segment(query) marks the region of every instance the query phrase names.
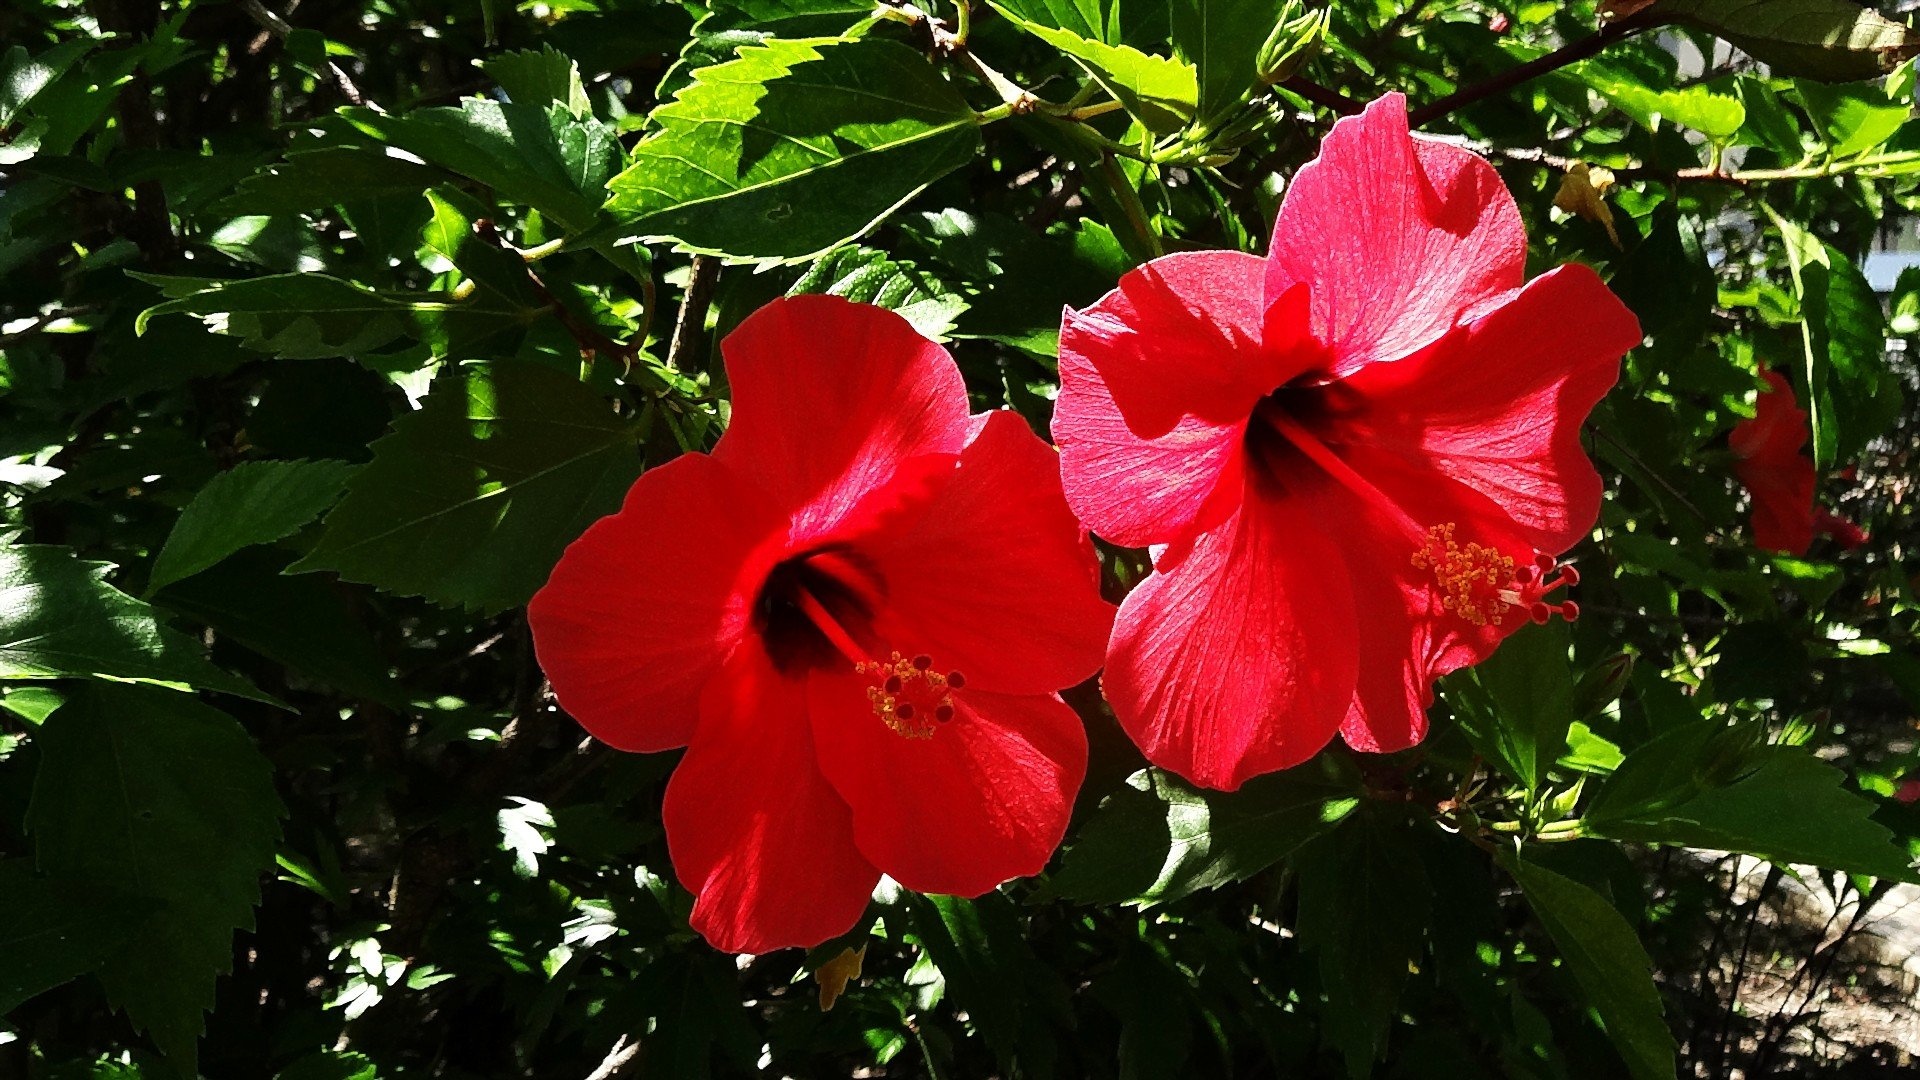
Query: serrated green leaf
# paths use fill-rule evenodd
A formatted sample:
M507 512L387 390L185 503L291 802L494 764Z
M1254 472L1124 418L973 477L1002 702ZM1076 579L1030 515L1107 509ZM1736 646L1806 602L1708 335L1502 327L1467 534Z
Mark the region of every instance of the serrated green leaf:
M934 180L972 161L982 147L978 120L957 89L918 53L895 42L877 39L770 41L740 50L739 59L695 72L695 81L653 114L658 129L635 148L631 167L613 180L609 209L641 239L674 241L681 249L761 262L806 260L863 234Z
M169 584L205 570L244 547L280 540L316 518L336 501L356 466L345 461L244 461L206 484L182 512L156 560L147 589L148 596Z
M271 766L233 719L181 695L126 685L92 684L80 688L50 716L38 735L42 755L27 820L40 868L51 875L151 899L159 909L98 972L110 999L188 1075L193 1075L196 1045L219 975L230 969L233 931L250 927L263 876L272 870L282 808L274 789Z
M1432 913L1430 889L1417 849L1412 846L1404 824L1371 812L1356 815L1334 835L1320 839L1305 849L1298 858L1299 910L1296 931L1302 947L1316 957L1326 998L1324 1037L1341 1051L1355 1080L1371 1075L1398 1005L1410 967L1420 960Z
M942 281L907 261L890 259L884 252L856 246L836 249L814 262L789 291L789 295L824 293L888 308L907 318L921 334L944 342L957 317L968 308L967 301Z
M268 701L254 687L209 663L196 642L160 624L148 605L111 587L103 579L111 564L82 561L65 547L23 546L0 547L0 679L48 679L97 676L153 682L178 683Z
M510 51L493 56L481 64L482 69L500 85L512 103L525 106L559 105L578 120L591 117L591 106L577 66L572 60L549 45L539 50Z
M1875 804L1845 787L1845 775L1803 747L1756 745L1758 730L1726 728L1715 722L1702 722L1671 731L1630 752L1582 816L1586 833L1608 839L1739 852L1785 864L1806 864L1900 880L1914 879L1907 857L1888 830L1871 819Z
M1705 30L1742 49L1780 74L1815 78L1825 81L1848 81L1873 78L1891 71L1902 60L1920 51L1920 41L1910 29L1850 0L1658 0L1648 11Z
M301 1059L275 1075L275 1080L379 1080L379 1070L373 1061L361 1054L332 1051L327 1051Z
M1568 969L1575 977L1636 1080L1671 1080L1675 1075L1675 1042L1662 1016L1662 1005L1652 979L1652 964L1634 929L1602 896L1577 882L1502 851L1497 860L1517 879L1528 902L1559 950Z
M319 544L290 571L335 570L348 579L446 604L496 611L524 603L546 579L564 547L596 518L613 510L640 470L633 426L616 415L605 400L570 376L530 362L504 362L451 369L438 377L419 412L403 417L374 446L374 459L349 482L346 498L328 515Z
M1192 120L1198 105L1199 86L1193 64L1090 38L1070 30L1047 26L1024 18L1007 6L995 4L996 9L1018 26L1071 57L1149 131L1161 134L1175 132Z
M1604 76L1596 65L1589 65L1588 84L1644 127L1656 131L1662 121L1669 122L1698 131L1717 143L1726 144L1746 122L1745 108L1739 97L1712 91L1700 85L1678 90L1654 90L1630 79Z
M1052 885L1063 895L1089 903L1167 904L1199 891L1242 880L1268 868L1339 823L1358 803L1352 788L1316 765L1292 772L1256 778L1234 793L1204 792L1161 770L1141 770L1103 803L1066 852Z
M213 212L240 214L266 214L315 209L384 196L414 196L442 175L428 166L382 152L378 147L332 146L296 152L241 181L233 192L210 205Z
M26 1000L99 968L153 913L154 904L145 898L71 878L35 876L30 859L0 861L0 905L7 917L0 925L0 1016L9 1013Z
M458 106L421 109L397 116L357 108L343 111L345 118L360 130L436 165L491 187L501 197L536 208L571 234L585 233L597 226L605 186L625 159L613 129L593 119L576 116L563 104L538 105L467 99Z
M200 318L212 331L237 337L248 347L291 359L314 359L353 355L378 349L406 335L408 328L406 305L346 281L324 275L302 273L220 281L201 279L167 280L140 274L150 284L163 285L176 297L142 311L134 324L140 333L154 317L182 312Z

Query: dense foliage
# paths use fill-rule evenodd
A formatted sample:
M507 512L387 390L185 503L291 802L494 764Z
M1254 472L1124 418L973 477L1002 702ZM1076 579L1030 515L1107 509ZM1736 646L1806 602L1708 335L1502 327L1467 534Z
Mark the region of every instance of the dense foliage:
M1879 229L1920 210L1914 35L1850 0L1639 0L1586 3L1008 0L971 7L848 0L234 0L21 0L0 9L0 999L0 1077L708 1076L1666 1076L1771 1068L1833 967L1833 937L1753 944L1765 895L1724 877L1739 854L1790 867L1861 920L1920 854L1920 809L1899 798L1920 697L1914 492L1920 272L1877 292L1860 269ZM855 932L816 949L734 959L697 938L665 848L659 805L675 757L601 747L558 708L536 662L523 608L568 546L647 469L715 444L730 408L717 342L774 296L826 292L893 307L957 357L976 411L1006 406L1048 434L1062 306L1085 307L1149 257L1202 247L1264 252L1280 195L1336 118L1391 90L1407 94L1415 129L1488 156L1520 203L1536 271L1573 261L1596 267L1647 333L1586 430L1607 485L1599 529L1577 549L1580 619L1523 629L1484 664L1443 680L1426 741L1393 756L1333 749L1223 795L1146 767L1090 682L1064 694L1087 724L1093 759L1064 848L1046 873L970 900L882 889ZM1752 417L1773 369L1801 406L1827 532L1798 555L1757 546L1749 505L1778 499L1734 429ZM1793 975L1777 1016L1734 1007L1756 947ZM1148 569L1146 552L1102 546L1106 592L1117 601ZM687 551L634 549L647 574L673 575Z

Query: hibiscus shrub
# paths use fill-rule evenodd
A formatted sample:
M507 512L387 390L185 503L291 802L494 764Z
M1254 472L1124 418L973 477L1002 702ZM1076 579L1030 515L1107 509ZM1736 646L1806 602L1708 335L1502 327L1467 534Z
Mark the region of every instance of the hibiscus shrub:
M17 0L0 18L0 1077L975 1077L1764 1075L1812 1028L1847 936L1920 874L1915 459L1920 272L1870 249L1920 215L1915 32L1851 0L1375 1L1321 7L1298 0L688 0ZM1797 938L1784 911L1813 898L1836 914ZM1780 974L1756 1007L1750 965Z

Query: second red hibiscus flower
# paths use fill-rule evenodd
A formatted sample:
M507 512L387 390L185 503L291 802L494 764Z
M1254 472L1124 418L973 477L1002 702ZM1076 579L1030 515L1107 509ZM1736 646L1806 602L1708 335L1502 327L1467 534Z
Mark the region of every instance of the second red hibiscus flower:
M1392 94L1336 126L1288 191L1267 259L1226 251L1172 255L1138 268L1092 308L1067 314L1061 340L1061 393L1054 424L1069 501L1087 526L1115 543L1154 547L1155 570L1124 602L1109 648L1104 688L1122 724L1153 762L1206 786L1233 789L1252 776L1304 762L1337 733L1361 750L1396 751L1422 739L1433 678L1483 659L1519 624L1574 611L1557 590L1577 577L1554 558L1587 534L1598 514L1602 486L1578 439L1579 424L1616 381L1620 357L1641 339L1637 321L1589 268L1570 264L1525 282L1526 241L1512 197L1483 158L1408 134L1404 100Z

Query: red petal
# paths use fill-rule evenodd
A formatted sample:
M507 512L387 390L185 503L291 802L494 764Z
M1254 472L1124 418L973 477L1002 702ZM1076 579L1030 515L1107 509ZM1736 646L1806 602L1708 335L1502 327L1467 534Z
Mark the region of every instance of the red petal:
M1816 482L1814 465L1808 457L1795 453L1780 461L1763 458L1736 460L1734 470L1741 483L1748 488L1752 501L1751 526L1755 545L1761 548L1796 555L1803 555L1810 547L1814 531L1814 497Z
M1097 564L1091 546L1061 495L1058 457L1015 413L1000 411L981 417L979 433L961 454L957 470L910 526L874 535L859 546L884 583L887 598L874 617L876 635L905 654L930 653L944 669L960 669L976 688L1008 693L1047 693L1085 680L1099 668L1114 609L1099 597Z
M1567 264L1541 277L1420 353L1397 363L1368 365L1340 383L1337 390L1360 402L1359 412L1341 421L1335 438L1399 456L1413 469L1429 468L1489 497L1502 513L1520 526L1531 546L1557 555L1585 535L1597 518L1603 486L1580 441L1580 424L1618 379L1620 357L1642 339L1637 321L1589 268Z
M1729 446L1738 457L1785 464L1788 459L1797 456L1809 437L1810 426L1808 413L1799 407L1789 382L1777 372L1763 369L1761 375L1769 388L1757 395L1754 417L1737 423L1729 437Z
M1183 418L1170 432L1149 441L1130 430L1099 373L1088 360L1062 347L1059 370L1061 385L1051 429L1060 451L1060 466L1066 499L1081 523L1112 543L1136 547L1167 543L1214 525L1233 509L1243 483L1245 419L1224 426L1192 417Z
M1832 538L1842 547L1849 550L1857 549L1865 545L1870 539L1869 535L1858 525L1823 508L1816 508L1814 512L1814 524L1817 531Z
M885 485L907 459L920 455L959 452L968 434L965 384L949 354L891 311L822 294L777 299L750 315L722 344L734 402L729 426L713 455L751 479L781 506L791 507L795 539L815 538L835 526L868 491Z
M562 706L600 740L622 750L654 752L687 744L699 716L700 691L747 628L751 598L740 588L742 568L755 544L776 528L776 517L752 488L712 458L695 452L644 473L631 488L620 511L595 523L566 550L545 586L534 596L527 611L537 656Z
M852 809L855 841L863 855L909 890L975 897L1010 879L1040 872L1061 840L1086 767L1087 743L1080 719L1053 695L999 695L969 689L953 694L954 715L925 738L908 738L895 732L873 713L860 679L814 679L810 699L822 770Z
M1255 256L1233 251L1197 251L1158 258L1122 276L1117 288L1083 312L1064 312L1060 351L1090 363L1099 373L1132 432L1147 439L1164 435L1187 415L1223 426L1243 421L1260 398L1311 365L1311 355L1275 353L1263 346L1266 303L1263 284L1264 264Z
M1404 97L1391 93L1371 103L1361 115L1336 121L1318 157L1297 172L1277 219L1267 275L1267 294L1274 298L1299 281L1311 284L1317 337L1336 354L1332 374L1342 375L1370 362L1403 358L1439 338L1479 302L1518 287L1523 281L1526 240L1516 205L1492 166L1467 150L1409 136Z
M756 641L748 639L727 662L702 699L702 719L691 745L669 782L662 812L671 856L678 878L697 896L690 922L713 946L724 951L758 953L789 946L810 947L850 929L864 909L880 874L855 848L851 811L821 773L809 722L805 679L781 677Z
M1349 707L1357 662L1353 596L1339 551L1298 499L1251 499L1220 527L1198 537L1190 553L1176 565L1150 575L1121 605L1102 685L1119 721L1151 761L1203 786L1231 791L1251 777L1303 762L1328 743Z

